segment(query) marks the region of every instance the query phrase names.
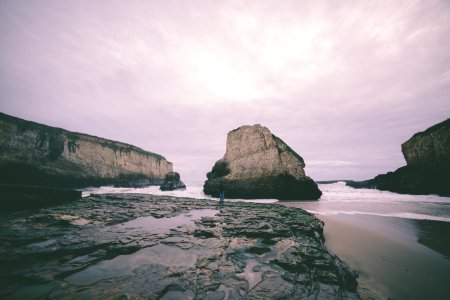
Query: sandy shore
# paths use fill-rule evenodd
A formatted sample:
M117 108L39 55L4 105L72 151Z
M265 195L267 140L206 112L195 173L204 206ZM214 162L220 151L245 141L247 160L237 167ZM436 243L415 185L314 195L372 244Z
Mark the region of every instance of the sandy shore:
M450 223L423 221L395 218L364 215L317 215L325 223L324 232L327 246L353 269L359 273L359 292L363 299L447 299L450 294L450 259L448 255L450 247Z

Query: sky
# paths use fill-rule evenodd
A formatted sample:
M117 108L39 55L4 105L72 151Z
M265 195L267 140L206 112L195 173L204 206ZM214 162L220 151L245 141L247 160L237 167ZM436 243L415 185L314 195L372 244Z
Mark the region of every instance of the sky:
M265 1L105 1L17 1L1 0L0 5L0 111L20 118L128 143L165 156L186 183L202 183L214 162L224 156L227 132L243 125L262 124L302 156L306 163L306 174L316 180L347 179L364 180L405 165L400 145L414 134L448 118L450 114L450 2L430 0L360 1Z

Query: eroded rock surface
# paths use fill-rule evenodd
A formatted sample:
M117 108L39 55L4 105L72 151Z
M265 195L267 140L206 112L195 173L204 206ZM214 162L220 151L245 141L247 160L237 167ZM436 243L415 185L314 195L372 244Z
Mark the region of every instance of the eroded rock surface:
M394 192L412 194L436 194L444 196L450 196L450 119L433 126L422 132L417 133L402 145L402 151L407 164L393 172L379 175L370 180L361 182L349 182L347 184L356 188L376 188L382 190L388 190Z
M218 197L222 183L227 198L242 198L246 199L263 198L273 198L283 200L314 200L320 197L321 193L316 184L312 179L306 176L304 171L305 165L304 159L280 139L271 133L267 128L258 124L253 126L243 126L228 133L227 139L226 152L223 158L216 162L211 171L207 175L208 180L204 183L204 193L210 195Z
M422 132L416 133L409 140L402 144L402 152L406 161L408 166L426 167L431 168L435 167L439 168L446 167L450 167L450 119L433 126Z
M269 205L246 203L227 203L221 206L212 201L134 194L110 194L106 195L96 195L65 205L29 212L2 213L0 220L0 297L5 298L32 298L59 299L63 298L154 299L358 299L355 276L339 259L326 250L322 233L322 223L312 215L304 211L279 205Z
M77 133L24 120L0 113L0 183L57 187L81 187L97 185L114 184L118 186L141 186L153 184L158 185L162 183L165 175L173 170L172 163L168 162L163 156L146 151L134 146L89 135Z

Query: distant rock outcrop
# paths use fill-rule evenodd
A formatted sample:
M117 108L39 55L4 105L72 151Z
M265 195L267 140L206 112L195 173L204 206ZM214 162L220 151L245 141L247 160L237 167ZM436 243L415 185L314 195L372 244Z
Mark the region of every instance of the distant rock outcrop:
M170 191L178 189L185 189L186 185L180 180L180 176L179 173L175 172L169 172L165 177L164 182L160 185L160 190L165 191Z
M243 126L228 133L227 140L226 152L223 158L216 162L211 171L207 175L208 180L204 183L204 193L210 195L218 197L222 183L227 198L242 198L247 199L266 198L273 198L283 200L317 200L322 194L313 180L305 175L304 169L305 164L302 158L280 139L271 133L267 128L258 124L253 126Z
M117 186L133 186L158 185L162 183L166 174L173 171L172 163L168 162L163 156L142 150L134 146L89 135L77 133L24 120L0 113L0 183L57 187L80 187L113 184Z
M436 194L444 196L450 196L450 119L446 120L433 126L422 132L417 133L402 145L402 151L406 161L407 165L400 168L393 172L389 172L386 174L379 175L372 179L367 181L352 183L346 183L350 186L356 187L375 188L399 193L414 194Z

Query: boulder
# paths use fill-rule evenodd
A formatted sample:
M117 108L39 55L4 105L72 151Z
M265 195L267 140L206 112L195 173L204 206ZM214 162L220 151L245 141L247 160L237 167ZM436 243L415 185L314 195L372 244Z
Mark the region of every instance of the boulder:
M165 175L165 177L164 181L160 187L160 190L165 191L170 191L178 189L185 189L186 185L180 180L180 176L179 173L175 172L170 172Z
M204 193L217 197L222 184L226 198L261 199L300 200L317 200L322 194L317 185L312 179L306 176L304 171L305 165L304 159L279 138L272 134L267 128L258 124L251 126L243 126L229 132L227 137L226 152L223 158L217 161L207 176L207 180L204 185Z
M409 140L402 144L402 151L406 161L407 165L400 168L394 171L379 175L372 179L366 181L347 183L347 185L357 188L373 188L406 194L437 194L443 196L450 196L450 119L446 120L433 126L422 132L416 133Z

